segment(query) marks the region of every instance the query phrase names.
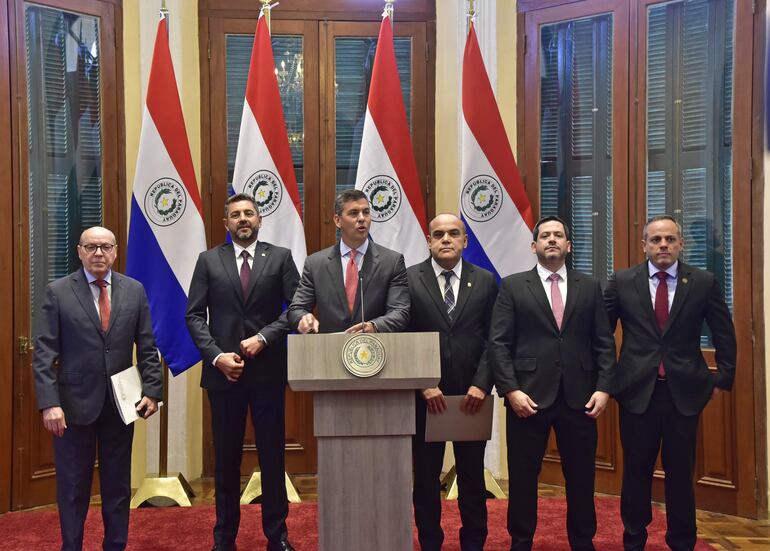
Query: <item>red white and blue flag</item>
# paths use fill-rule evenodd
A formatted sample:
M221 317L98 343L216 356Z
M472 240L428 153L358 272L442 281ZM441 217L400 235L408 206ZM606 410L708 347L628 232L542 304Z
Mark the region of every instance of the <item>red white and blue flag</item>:
M372 72L355 187L367 195L371 206L372 224L370 232L374 241L403 254L407 266L424 261L428 256L426 215L397 69L391 22L389 17L384 16L381 24Z
M462 82L462 174L460 184L460 209L467 228L469 242L464 258L495 273L499 278L531 268L536 261L531 253L532 231L534 220L530 203L525 191L505 130L484 64L474 28L471 23L464 52Z
M259 239L291 250L297 269L301 274L307 253L299 192L290 149L276 75L270 34L265 17L261 14L258 20L252 51L234 170L232 187L236 193L245 193L254 197L263 220L259 233Z
M200 253L207 248L201 201L193 165L169 47L166 18L161 18L158 26L144 110L132 199L127 254L127 274L143 283L149 300L153 329L159 349L173 374L177 375L201 360L200 355L189 334L185 320L187 296L195 264Z

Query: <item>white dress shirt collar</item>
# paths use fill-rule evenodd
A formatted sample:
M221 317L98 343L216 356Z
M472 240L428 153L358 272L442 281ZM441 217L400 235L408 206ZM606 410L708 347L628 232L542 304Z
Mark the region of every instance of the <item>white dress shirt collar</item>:
M678 260L671 265L668 269L664 270L668 275L669 278L676 280L678 271ZM648 260L648 269L649 277L652 278L661 270L655 266L654 266L652 262Z
M544 282L548 281L548 279L553 273L557 273L561 277L561 281L566 281L567 276L567 272L566 265L562 265L560 269L554 272L544 267L538 262L536 266L539 277Z

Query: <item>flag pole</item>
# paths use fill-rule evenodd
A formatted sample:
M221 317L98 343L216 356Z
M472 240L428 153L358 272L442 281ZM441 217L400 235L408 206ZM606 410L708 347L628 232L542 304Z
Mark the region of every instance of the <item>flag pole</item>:
M453 466L441 480L441 484L446 490L445 500L458 500L458 488L456 468L457 467ZM489 469L484 468L484 479L487 496L497 499L506 499L505 494ZM468 0L468 10L466 13L466 35L470 34L474 19L476 15L475 0Z
M175 505L191 507L190 497L194 496L192 489L182 473L168 473L168 396L169 380L168 373L169 369L165 360L161 356L161 364L163 376L163 403L167 407L160 407L159 416L159 444L158 475L146 475L130 502L130 508L136 508L146 502L152 505L167 505L169 500ZM166 6L166 0L162 0L160 11L160 19L165 20L168 34L169 20L169 11ZM150 500L161 498L164 501L154 503Z

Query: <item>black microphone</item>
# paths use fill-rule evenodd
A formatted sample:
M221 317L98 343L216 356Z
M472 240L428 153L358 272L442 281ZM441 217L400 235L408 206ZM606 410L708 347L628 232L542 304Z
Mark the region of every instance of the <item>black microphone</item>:
M364 305L363 282L363 277L359 275L359 281L360 299L362 326L362 332L365 332L365 324Z

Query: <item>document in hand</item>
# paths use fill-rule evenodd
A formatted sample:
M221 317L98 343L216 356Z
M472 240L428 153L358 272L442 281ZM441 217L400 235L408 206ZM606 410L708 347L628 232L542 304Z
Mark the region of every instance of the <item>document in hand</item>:
M130 424L140 418L136 410L136 405L142 400L142 381L137 366L134 365L110 377L112 385L113 395L119 412L123 421L126 425ZM162 402L158 402L158 407L162 406Z
M460 409L465 395L451 396L444 396L448 408L441 413L436 414L426 413L426 423L425 438L426 442L456 441L482 441L491 439L494 402L493 396L487 396L478 412L474 414L467 414Z

